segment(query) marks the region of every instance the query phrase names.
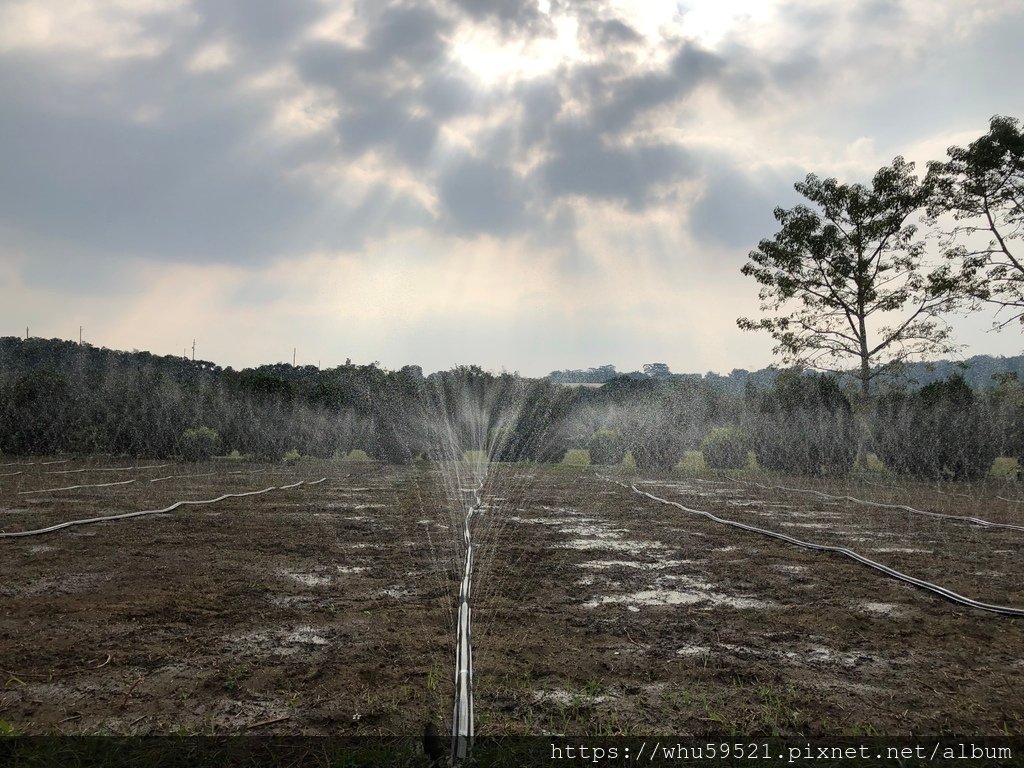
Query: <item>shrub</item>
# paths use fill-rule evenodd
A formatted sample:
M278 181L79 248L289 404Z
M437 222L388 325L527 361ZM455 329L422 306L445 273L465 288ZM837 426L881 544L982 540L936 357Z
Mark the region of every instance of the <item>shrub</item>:
M604 429L594 432L587 444L591 464L600 465L616 465L621 464L625 456L626 448L622 437L617 431Z
M179 442L179 452L181 457L189 461L206 461L216 454L220 446L220 437L217 432L210 428L204 426L198 428L188 429L184 431Z
M741 428L733 426L715 428L709 432L702 442L702 451L705 463L708 467L716 469L740 469L746 466L748 449L746 436Z
M833 379L822 375L804 375L796 371L788 371L778 376L773 388L749 405L747 431L759 464L764 469L814 476L843 475L848 474L856 455L855 424L851 405Z
M297 449L293 448L287 451L284 456L283 459L286 464L293 465L299 462L302 458L300 453Z
M684 450L683 442L680 435L668 429L659 430L655 429L645 429L634 439L631 449L635 464L640 470L654 470L667 471L673 469L682 457Z
M988 473L998 452L998 439L987 403L977 396L958 374L945 381L929 384L913 394L897 390L885 394L877 401L873 434L878 456L889 470L897 473L932 479L969 480L980 479Z

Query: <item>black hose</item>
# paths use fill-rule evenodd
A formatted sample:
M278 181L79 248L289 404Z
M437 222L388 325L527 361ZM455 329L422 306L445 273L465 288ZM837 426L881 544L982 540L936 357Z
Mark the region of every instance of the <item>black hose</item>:
M951 601L974 608L1008 616L1024 617L1024 608L995 605L978 601L954 592L946 588L903 573L868 558L852 550L842 547L803 541L782 533L718 517L711 513L687 507L677 502L665 499L639 489L635 485L631 485L606 477L597 475L602 479L632 490L636 493L661 503L674 506L689 513L699 515L716 522L784 541L791 544L813 550L839 553L896 579L934 593Z

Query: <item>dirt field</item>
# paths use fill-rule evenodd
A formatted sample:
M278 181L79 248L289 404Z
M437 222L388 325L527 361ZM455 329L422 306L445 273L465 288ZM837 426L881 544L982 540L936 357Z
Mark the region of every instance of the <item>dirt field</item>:
M45 464L42 458L0 468L0 530L34 529L77 518L143 510L327 477L325 482L24 538L0 539L0 718L20 733L225 733L410 735L431 718L444 730L451 719L453 620L458 521L437 468L304 461L292 467L226 463L196 466L104 461ZM480 553L473 588L476 734L640 735L651 734L830 737L871 735L1024 736L1024 622L953 604L833 554L812 552L695 517L597 477L591 468L501 468L485 489L485 507L475 524ZM804 479L754 475L626 479L651 493L723 516L822 543L841 544L908 573L986 602L1024 607L1024 532L983 527L761 485L778 485L1024 525L1024 489L1002 482L973 487L902 482L880 475L826 486ZM133 483L54 491L50 489L128 481Z

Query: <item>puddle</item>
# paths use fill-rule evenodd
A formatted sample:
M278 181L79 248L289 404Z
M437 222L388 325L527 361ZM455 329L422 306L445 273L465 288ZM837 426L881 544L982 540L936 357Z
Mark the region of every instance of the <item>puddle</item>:
M314 573L293 572L285 570L280 573L285 576L305 586L314 587L324 586L330 584L332 580L330 576Z
M805 663L812 663L836 665L844 667L854 667L867 658L860 655L841 653L825 646L813 645L808 652L802 654L797 652L789 651L784 654L786 658L801 661Z
M264 654L268 653L281 656L288 656L307 650L328 645L330 641L326 637L328 629L305 625L286 630L260 630L228 636L224 638L228 643L237 647L250 654Z
M709 646L687 645L676 650L676 656L701 656L711 654L711 649Z
M392 585L373 593L379 597L388 597L398 599L412 595L412 591L399 585Z
M364 572L369 570L369 566L336 566L337 572L343 574L351 574Z
M798 574L799 573L803 573L807 571L807 566L799 565L789 565L783 564L781 565L776 565L775 569L782 572Z
M534 692L533 699L534 703L550 703L565 707L596 704L606 701L610 698L604 695L593 695L581 692L576 693L561 689L539 690Z
M605 596L583 603L584 608L594 608L603 604L623 604L631 611L639 611L641 606L657 606L709 604L713 606L723 606L741 609L766 609L772 606L771 602L745 597L736 597L713 591L710 584L694 578L679 576L672 579L680 583L686 589L675 589L653 588L622 595Z
M900 616L905 615L906 611L903 607L895 604L882 602L875 602L867 601L855 605L861 611L877 615L886 616Z
M284 636L283 642L289 644L295 644L321 646L328 644L328 640L314 628L309 626L300 627Z
M685 565L699 565L704 563L704 560L667 560L648 563L635 561L617 560L595 560L582 563L579 567L583 568L603 570L621 567L634 568L642 570L660 570Z
M580 550L605 550L625 552L633 554L638 554L651 549L665 549L666 545L659 542L646 542L605 539L574 539L558 545L559 548L564 548Z

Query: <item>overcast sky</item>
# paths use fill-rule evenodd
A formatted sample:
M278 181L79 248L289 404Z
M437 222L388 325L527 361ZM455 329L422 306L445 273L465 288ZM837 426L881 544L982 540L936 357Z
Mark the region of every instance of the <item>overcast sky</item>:
M103 346L178 355L197 338L197 357L236 367L283 360L336 366L347 358L395 367L414 362L429 371L467 362L529 374L611 363L626 371L657 360L682 373L759 367L772 363L770 338L738 330L734 319L757 312L757 285L739 273L749 250L777 231L771 210L798 202L791 185L809 172L862 182L899 153L923 166L983 134L993 113L1024 117L1024 5L1018 0L867 0L863 2L716 0L461 0L416 2L283 0L5 0L0 5L0 334L78 338ZM990 314L955 323L966 353L1019 354L1020 330L990 334Z

